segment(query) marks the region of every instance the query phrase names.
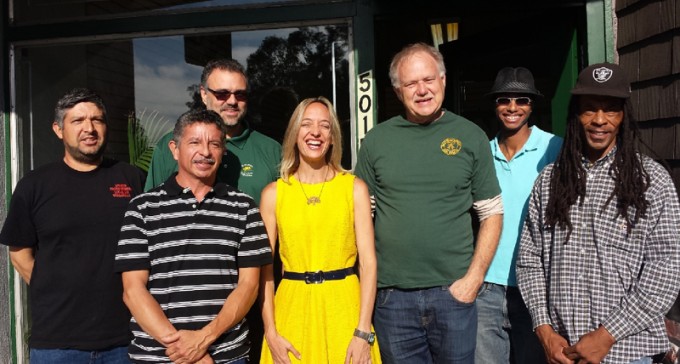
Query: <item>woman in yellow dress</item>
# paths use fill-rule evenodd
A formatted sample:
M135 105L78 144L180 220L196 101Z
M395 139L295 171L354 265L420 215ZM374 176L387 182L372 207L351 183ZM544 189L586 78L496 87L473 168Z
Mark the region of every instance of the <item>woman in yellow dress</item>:
M265 336L260 363L359 364L380 363L379 351L371 325L371 319L376 290L376 262L373 230L368 189L365 183L341 167L342 146L340 126L332 104L324 97L303 100L294 111L284 137L280 179L266 186L262 193L260 211L274 252L278 238L283 269L283 277L275 295L272 265L263 270L260 291Z

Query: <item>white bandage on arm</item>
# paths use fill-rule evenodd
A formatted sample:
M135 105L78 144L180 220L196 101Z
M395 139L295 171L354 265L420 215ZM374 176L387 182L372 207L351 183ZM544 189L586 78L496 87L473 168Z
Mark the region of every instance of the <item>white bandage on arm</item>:
M480 222L493 215L503 214L503 204L502 199L500 194L492 198L483 200L475 201L473 204L473 208L477 214Z

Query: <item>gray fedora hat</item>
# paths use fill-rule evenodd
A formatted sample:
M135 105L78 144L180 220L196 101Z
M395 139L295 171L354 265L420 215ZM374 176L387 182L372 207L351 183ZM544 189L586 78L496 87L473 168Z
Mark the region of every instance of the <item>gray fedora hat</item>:
M493 96L499 94L511 93L524 94L528 94L536 96L543 96L536 88L534 84L534 78L531 72L527 69L523 67L505 67L498 72L493 86L490 92L485 96Z

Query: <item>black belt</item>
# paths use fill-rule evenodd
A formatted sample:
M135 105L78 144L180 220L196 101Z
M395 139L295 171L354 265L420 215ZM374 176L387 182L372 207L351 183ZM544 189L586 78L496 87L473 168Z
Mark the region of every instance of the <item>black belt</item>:
M327 280L341 280L347 277L346 276L355 274L354 267L349 267L347 268L330 271L326 271L306 272L302 273L285 271L282 278L284 279L297 280L301 280L308 284L317 284L322 283Z

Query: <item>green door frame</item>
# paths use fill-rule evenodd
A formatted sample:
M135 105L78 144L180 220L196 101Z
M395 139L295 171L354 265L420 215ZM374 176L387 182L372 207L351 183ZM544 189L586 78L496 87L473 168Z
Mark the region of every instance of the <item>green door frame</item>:
M612 0L588 0L585 5L586 11L586 21L587 59L589 64L604 62L615 62L616 58L616 53L614 35L614 21L615 13L613 7Z
M574 84L579 72L579 51L578 38L584 39L586 52L584 59L585 65L603 62L616 62L616 48L614 36L614 20L615 15L611 0L588 0L585 5L585 17L586 29L574 29L571 45L560 76L555 96L551 101L552 111L552 129L555 134L563 135L566 125L568 114L568 105L570 98L570 91ZM585 37L578 37L581 32L585 32Z

